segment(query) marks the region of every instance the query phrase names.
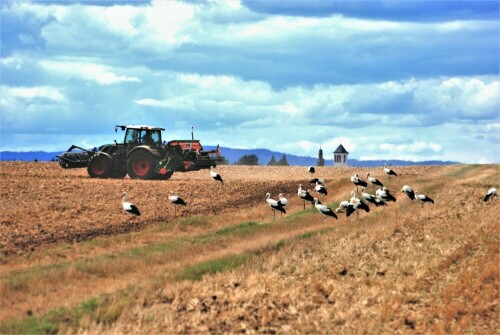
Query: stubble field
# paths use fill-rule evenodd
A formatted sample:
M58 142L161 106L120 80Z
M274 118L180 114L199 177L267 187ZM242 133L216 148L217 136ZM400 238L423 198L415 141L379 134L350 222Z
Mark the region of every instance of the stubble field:
M499 165L474 165L395 167L399 177L388 179L381 168L318 168L315 176L326 179L329 193L323 202L334 208L355 189L348 178L356 171L364 179L369 171L392 190L398 201L347 220L344 216L324 222L315 209L303 205L296 195L298 184L306 186L310 176L304 167L257 167L221 166L217 168L225 183L221 185L212 181L207 170L175 175L169 181L99 180L89 178L84 169L64 170L54 163L31 163L5 162L0 164L1 213L0 228L1 266L0 333L168 333L297 333L457 333L494 334L498 328L499 240L498 200L486 203L481 200L488 187L498 186L500 171ZM267 191L275 197L282 192L290 199L286 216L274 220L264 198ZM433 198L436 203L422 207L398 191L405 183ZM144 215L132 221L121 209L121 193L129 192L129 200L137 205ZM181 195L188 203L187 207L178 209L176 218L167 198L169 191Z

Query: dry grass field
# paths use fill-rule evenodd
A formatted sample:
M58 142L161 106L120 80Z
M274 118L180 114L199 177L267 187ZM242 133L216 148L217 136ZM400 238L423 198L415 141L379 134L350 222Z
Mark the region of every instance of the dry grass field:
M348 178L356 171L364 180L368 172L382 181L396 196L397 202L346 219L345 215L324 222L318 211L307 204L305 211L296 191L300 183L306 185L310 177L305 167L257 167L221 166L216 169L224 179L224 185L214 183L207 170L175 175L169 181L107 180L90 179L84 169L64 170L54 163L2 162L0 166L0 248L0 334L200 334L210 333L281 334L498 334L499 326L500 240L499 199L483 203L482 198L489 187L499 187L500 165L473 165L394 167L399 177L387 178L381 168L318 168L315 176L326 179L329 193L323 202L334 209L356 189ZM288 196L287 214L275 220L265 200L266 191L276 198L280 192ZM404 183L433 198L436 202L422 207L399 192ZM143 215L133 221L122 211L120 194L129 191L129 199L139 207ZM170 190L186 199L188 206L177 210L177 218L166 196Z

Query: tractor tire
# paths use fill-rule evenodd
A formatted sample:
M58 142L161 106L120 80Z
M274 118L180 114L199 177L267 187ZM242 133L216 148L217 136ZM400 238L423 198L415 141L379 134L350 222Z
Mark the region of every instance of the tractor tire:
M158 174L153 170L156 164L158 159L150 153L144 150L138 150L140 151L133 152L128 159L127 167L127 171L129 175L132 179L141 179L146 180L155 179Z
M91 158L87 167L88 174L93 178L109 178L112 173L111 163L110 159L106 156L102 155L96 155Z

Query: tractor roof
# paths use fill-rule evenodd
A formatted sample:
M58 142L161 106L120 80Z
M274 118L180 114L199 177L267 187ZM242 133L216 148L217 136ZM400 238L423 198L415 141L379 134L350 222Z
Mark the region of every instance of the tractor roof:
M143 129L148 130L157 130L164 131L165 129L161 127L158 127L146 125L119 125L115 126L115 131L118 127L119 128L122 130L124 130L128 128L132 129L143 130Z

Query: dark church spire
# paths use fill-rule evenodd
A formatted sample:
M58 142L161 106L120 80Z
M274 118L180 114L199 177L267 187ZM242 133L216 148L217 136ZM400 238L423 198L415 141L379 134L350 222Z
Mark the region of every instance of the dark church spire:
M325 161L323 157L323 151L320 145L319 154L318 152L317 166L323 166L325 165Z

